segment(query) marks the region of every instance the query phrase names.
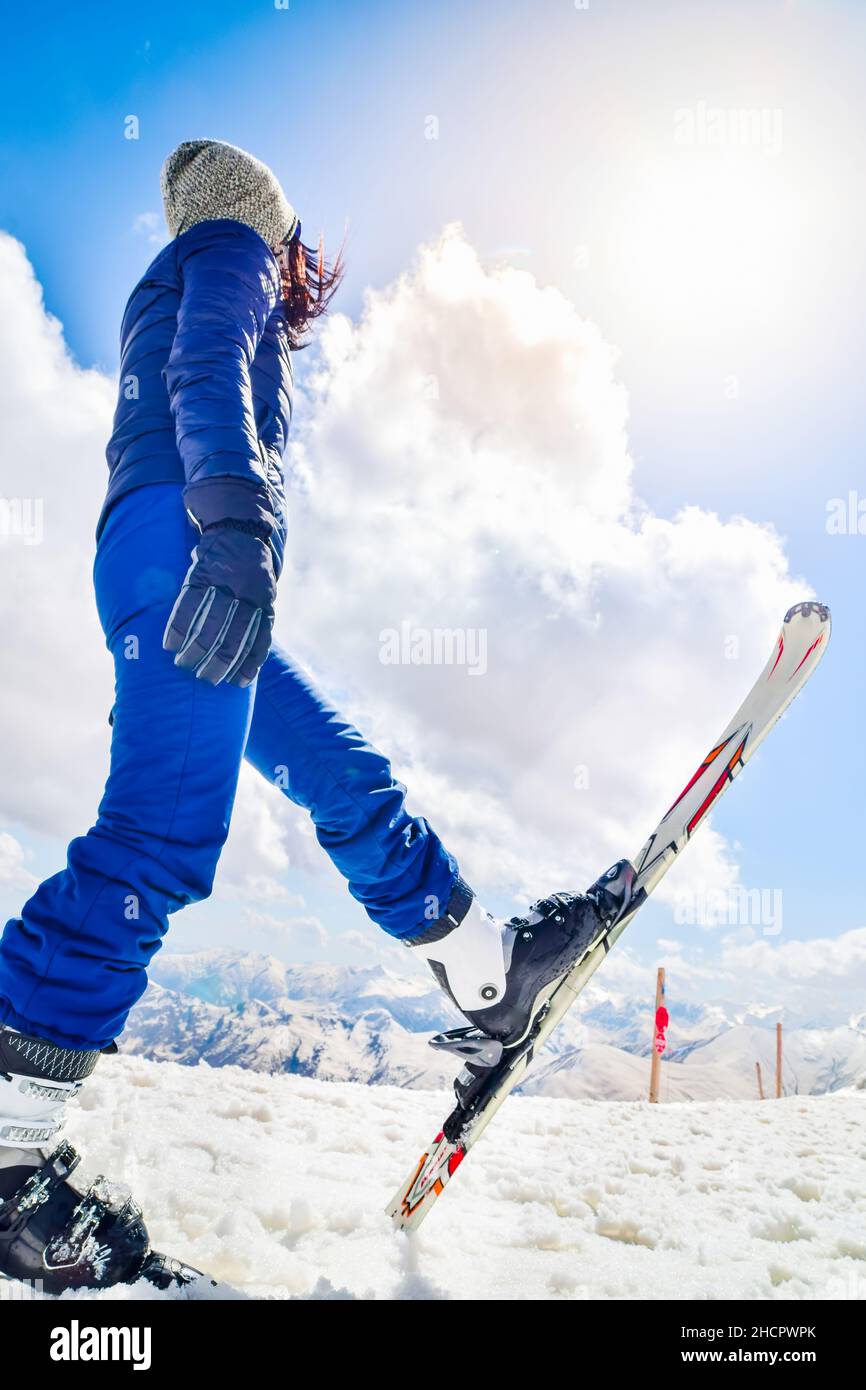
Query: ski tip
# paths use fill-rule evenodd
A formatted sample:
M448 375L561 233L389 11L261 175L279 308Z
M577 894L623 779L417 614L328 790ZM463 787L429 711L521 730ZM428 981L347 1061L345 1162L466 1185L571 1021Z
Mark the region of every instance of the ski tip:
M409 1232L415 1229L421 1222L426 1214L427 1203L423 1200L413 1208L410 1204L404 1191L400 1191L385 1210L395 1231Z
M406 1229L411 1226L413 1217L413 1192L422 1176L429 1159L429 1152L425 1152L419 1161L408 1182L403 1184L385 1210L396 1229ZM423 1197L417 1205L423 1204Z
M829 606L814 600L806 600L792 606L786 614L778 640L778 646L769 671L771 679L778 672L777 680L782 677L791 684L793 693L800 689L824 655L832 632L832 624Z
M832 621L829 606L816 600L806 600L793 605L785 615L784 623L788 624L798 617L805 618L817 618L819 622L832 626Z

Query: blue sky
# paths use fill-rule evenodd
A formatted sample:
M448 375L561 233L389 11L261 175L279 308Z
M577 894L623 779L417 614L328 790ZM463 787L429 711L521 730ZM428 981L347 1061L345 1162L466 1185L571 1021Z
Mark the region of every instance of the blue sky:
M275 168L309 232L338 243L347 224L349 271L339 307L357 317L366 287L383 287L412 263L417 246L457 219L483 258L508 260L563 291L620 351L617 374L629 393L629 441L639 498L655 512L670 516L685 504L773 524L784 538L789 564L834 608L834 647L813 684L717 816L717 826L737 845L745 883L785 883L787 936L807 937L860 927L861 789L866 771L860 725L866 645L862 592L864 536L827 534L827 502L862 489L862 363L864 355L864 100L861 75L866 13L859 4L748 0L744 3L572 3L568 0L348 4L322 0L290 0L287 10L249 1L171 4L27 10L8 17L0 112L0 226L21 240L78 362L115 371L119 319L129 290L154 251L137 219L160 210L157 171L167 151L183 137L214 135L251 149ZM677 111L706 107L780 112L781 149L681 150L671 135ZM129 115L140 121L140 139L123 138ZM41 863L54 849L33 839ZM439 138L425 138L434 115ZM630 677L639 702L640 671Z

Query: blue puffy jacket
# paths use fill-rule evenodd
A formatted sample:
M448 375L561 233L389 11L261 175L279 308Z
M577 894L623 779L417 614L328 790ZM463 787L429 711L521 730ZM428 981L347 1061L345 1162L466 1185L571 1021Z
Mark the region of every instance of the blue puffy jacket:
M144 484L174 482L184 485L215 477L235 477L267 487L275 516L284 516L284 479L282 462L292 410L292 363L280 299L280 276L275 256L257 232L237 221L223 219L201 222L174 240L158 254L130 296L122 322L119 398L107 454L110 477L98 535L111 505L123 494Z

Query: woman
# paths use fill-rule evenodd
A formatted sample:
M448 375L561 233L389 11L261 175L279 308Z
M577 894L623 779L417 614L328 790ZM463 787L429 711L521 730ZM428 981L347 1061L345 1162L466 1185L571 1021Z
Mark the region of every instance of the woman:
M103 1183L82 1196L68 1179L78 1157L59 1137L66 1107L103 1053L113 1051L173 912L208 895L228 829L242 757L311 814L318 839L374 922L428 959L441 985L483 1037L511 1044L524 1035L549 984L568 969L627 898L632 872L626 863L583 896L562 894L538 903L529 918L502 923L481 910L444 845L424 820L410 815L387 762L327 703L271 637L285 538L283 455L291 413L292 354L329 301L342 273L302 242L300 222L271 171L250 155L221 141L198 140L181 144L163 165L162 192L171 239L131 294L122 325L119 399L108 449L109 485L98 527L94 575L98 610L117 674L110 773L95 826L70 844L66 868L42 884L0 940L0 1274L40 1278L49 1291L149 1278L162 1285L187 1275L151 1254L137 1207L112 1200Z

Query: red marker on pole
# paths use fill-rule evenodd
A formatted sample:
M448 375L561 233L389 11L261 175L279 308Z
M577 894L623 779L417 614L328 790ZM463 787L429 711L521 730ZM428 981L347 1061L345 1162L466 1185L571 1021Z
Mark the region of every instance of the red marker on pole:
M659 1092L661 1056L666 1048L666 1032L669 1022L669 1015L665 1005L665 968L659 967L657 977L653 1041L653 1048L651 1056L651 1072L649 1098L650 1103L658 1103Z

